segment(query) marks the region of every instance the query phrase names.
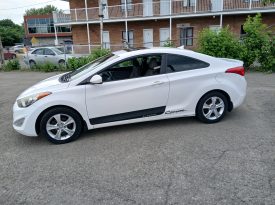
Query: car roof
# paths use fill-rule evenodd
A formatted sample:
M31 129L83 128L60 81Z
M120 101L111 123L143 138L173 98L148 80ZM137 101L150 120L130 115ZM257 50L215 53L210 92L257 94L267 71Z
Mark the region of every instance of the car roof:
M46 48L51 49L56 47L35 47L32 49L42 49Z
M173 54L184 55L200 59L207 59L209 60L210 58L214 59L214 57L199 53L191 50L179 48L161 47L154 47L150 48L146 48L133 50L129 49L122 50L113 52L113 54L114 54L122 58L132 57L132 56L148 54L153 53L169 53Z

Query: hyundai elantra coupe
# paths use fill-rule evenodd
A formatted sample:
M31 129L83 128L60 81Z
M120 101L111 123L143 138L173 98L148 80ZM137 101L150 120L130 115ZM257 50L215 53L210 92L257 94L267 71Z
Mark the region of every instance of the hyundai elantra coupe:
M195 116L201 121L207 123L214 123L220 121L228 111L241 105L245 98L247 85L244 75L243 61L228 59L222 59L179 48L151 48L132 51L124 50L118 51L98 59L74 71L49 78L36 84L23 92L17 99L13 108L13 126L16 131L27 136L35 136L42 135L52 142L58 144L69 142L79 137L84 129L92 129L117 125L148 121L191 116Z

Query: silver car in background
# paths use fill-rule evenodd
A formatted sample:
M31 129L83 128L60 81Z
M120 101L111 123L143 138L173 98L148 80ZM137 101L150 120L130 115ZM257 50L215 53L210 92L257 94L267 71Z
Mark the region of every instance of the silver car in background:
M66 54L58 49L54 47L38 47L40 48L36 48L30 51L26 54L24 56L24 61L27 65L34 66L37 64L50 63L58 65L64 65L67 61L70 58L74 57L74 56L70 54Z

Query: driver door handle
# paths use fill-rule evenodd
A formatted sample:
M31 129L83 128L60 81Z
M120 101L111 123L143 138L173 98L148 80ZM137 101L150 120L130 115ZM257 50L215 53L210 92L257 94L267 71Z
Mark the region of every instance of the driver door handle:
M152 83L152 86L155 86L164 84L166 82L160 81L156 81Z

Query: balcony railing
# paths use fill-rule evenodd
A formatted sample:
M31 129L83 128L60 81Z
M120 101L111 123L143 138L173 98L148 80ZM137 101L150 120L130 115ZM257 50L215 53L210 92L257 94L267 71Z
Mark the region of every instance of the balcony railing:
M244 11L265 9L275 9L275 5L274 3L263 5L260 0L171 0L171 2L166 0L161 0L157 2L143 3L127 4L127 9L125 9L125 5L121 5L107 6L103 8L104 20L120 20L140 18L164 17L183 15L195 14L199 14L223 12L229 12ZM100 20L98 14L99 16L100 8L98 7L94 7L92 8L82 8L72 9L54 13L54 22L58 24L67 23L78 23L90 21L98 22Z

